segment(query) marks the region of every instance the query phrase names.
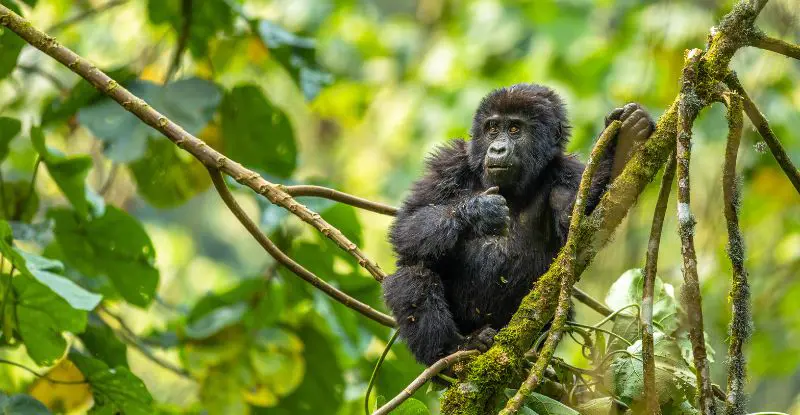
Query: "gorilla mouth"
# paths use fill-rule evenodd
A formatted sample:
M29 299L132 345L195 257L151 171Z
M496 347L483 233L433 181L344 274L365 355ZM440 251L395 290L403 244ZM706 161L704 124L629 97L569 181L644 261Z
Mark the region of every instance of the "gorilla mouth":
M505 172L509 170L511 166L505 165L489 165L488 167L487 165L487 170L491 172Z

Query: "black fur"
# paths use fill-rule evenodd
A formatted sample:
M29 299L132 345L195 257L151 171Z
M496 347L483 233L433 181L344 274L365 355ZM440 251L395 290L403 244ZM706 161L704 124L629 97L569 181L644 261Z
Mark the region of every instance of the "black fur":
M442 146L427 160L427 172L414 186L401 208L391 230L390 238L398 257L398 270L383 282L385 301L398 321L401 335L419 361L429 364L458 348L487 348L495 332L506 324L534 283L547 269L566 239L569 219L584 165L574 157L564 153L570 130L563 102L553 90L539 85L519 84L494 91L484 98L475 114L469 143L458 138ZM610 179L617 141L610 145L595 175L587 208L588 213L595 207ZM607 121L645 115L648 123L629 122L617 137L649 136L653 127L650 119L637 104L633 111L615 110ZM645 128L649 131L636 135L631 132L633 125ZM483 193L492 186L499 186L499 194ZM495 156L488 155L491 145Z

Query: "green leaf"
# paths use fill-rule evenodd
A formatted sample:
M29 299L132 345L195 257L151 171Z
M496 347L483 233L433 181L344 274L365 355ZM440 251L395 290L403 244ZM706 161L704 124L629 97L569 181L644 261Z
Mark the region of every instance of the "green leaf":
M21 129L21 122L16 119L8 117L0 117L0 162L8 156L10 141L18 135Z
M0 414L7 415L50 415L51 413L44 404L29 395L20 394L8 396L0 391Z
M413 398L410 398L405 401L396 409L392 411L392 415L428 415L431 413L425 404L418 400Z
M34 147L39 154L53 179L78 213L83 217L88 216L89 210L89 205L86 198L86 188L85 183L88 173L92 166L92 160L90 156L65 156L52 152L46 147L44 135L40 127L35 127L31 129L31 139Z
M51 366L64 354L67 344L61 333L67 331L78 333L84 330L87 319L85 311L77 310L46 286L25 274L21 274L12 279L14 290L15 311L17 318L17 328L31 358L40 366Z
M155 252L149 237L139 221L125 212L113 206L108 206L103 216L87 220L83 220L70 211L62 209L51 210L50 215L55 221L55 233L56 239L63 252L65 262L87 276L106 276L125 300L134 305L141 307L147 306L153 298L159 279L159 272L154 266Z
M534 392L532 392L526 399L525 406L529 408L538 414L567 415L578 415L578 412L560 402L541 394Z
M2 27L0 30L0 80L10 75L16 66L18 56L26 42L21 38L9 29ZM12 2L3 1L3 4L17 14L21 14L19 7Z
M4 198L2 199L3 205L0 211L2 219L11 220L18 220L23 222L27 222L31 221L38 210L40 201L39 196L28 180L19 180L15 181L6 181L2 183L2 189Z
M101 320L95 313L89 314L88 324L85 331L79 335L81 341L91 354L94 357L101 360L111 367L123 367L128 368L127 353L127 346L121 342L112 329Z
M188 324L185 329L186 336L192 339L204 339L212 336L224 329L240 322L245 314L248 310L248 303L241 302L230 306L220 307L215 309L207 314Z
M208 55L208 46L219 32L228 32L233 29L234 15L233 11L225 0L203 0L203 7L193 7L192 12L192 22L190 35L188 41L188 47L194 57L203 58ZM151 22L155 24L169 23L174 29L178 37L183 30L184 18L180 0L148 0L148 16Z
M641 269L630 269L621 275L610 288L605 300L606 304L614 310L620 309L630 304L641 304L643 289L644 277ZM679 322L678 313L679 307L671 284L663 283L660 278L656 277L654 289L653 322L666 333L671 333L678 328ZM627 308L622 314L637 317L636 308Z
M216 110L221 98L221 92L218 86L211 82L197 78L189 78L162 86L149 81L137 80L130 82L127 87L131 93L144 100L152 107L156 109L190 133L196 135L208 124ZM151 128L110 98L106 98L78 111L78 121L89 129L96 137L104 142L106 155L113 160L120 162L130 162L141 159L145 155L148 145L148 137L158 134Z
M108 99L106 95L88 82L77 82L66 97L57 96L45 104L42 114L41 125L44 126L54 123L59 123L64 121L73 116L82 108L95 103L103 99ZM129 82L135 79L136 75L125 67L106 71L109 77L121 85L128 86Z
M265 98L259 87L252 85L244 85L236 87L225 96L221 105L222 129L224 138L224 150L225 154L250 168L263 171L279 178L288 178L293 172L296 166L297 151L293 129L286 115Z
M159 208L168 208L178 206L207 189L211 185L207 169L198 161L184 153L171 142L162 138L151 138L148 143L144 157L130 164L131 171L136 181L139 195L152 205Z
M102 361L85 356L78 353L74 352L69 354L69 358L85 376L93 392L94 402L93 413L121 413L127 415L147 415L153 413L152 406L153 399L142 381L129 371L126 367L120 366L111 368Z
M597 398L583 403L577 406L579 413L583 415L613 415L618 413L616 405L612 397L604 397L600 398Z

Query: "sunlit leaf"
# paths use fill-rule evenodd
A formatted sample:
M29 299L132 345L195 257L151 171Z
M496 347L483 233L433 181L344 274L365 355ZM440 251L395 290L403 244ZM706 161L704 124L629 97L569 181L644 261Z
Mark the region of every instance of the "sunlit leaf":
M68 359L62 359L58 364L46 372L46 377L37 378L29 389L30 395L42 402L51 410L66 411L71 411L87 407L91 398L91 392L89 384L85 382L85 378L78 368ZM56 381L51 382L48 378Z
M620 309L631 304L641 305L644 279L642 269L631 269L622 274L610 288L605 299L606 304L614 310ZM653 314L653 322L666 333L670 333L677 329L679 324L678 312L679 308L672 285L664 283L656 276L654 291ZM637 317L637 308L631 307L621 313L625 315Z

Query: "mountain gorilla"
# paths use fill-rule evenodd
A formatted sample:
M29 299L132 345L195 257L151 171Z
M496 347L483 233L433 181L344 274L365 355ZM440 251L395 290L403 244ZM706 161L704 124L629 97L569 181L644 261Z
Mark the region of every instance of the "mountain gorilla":
M519 84L493 91L483 99L474 116L469 143L458 138L441 147L427 160L427 171L404 202L391 229L390 239L398 256L398 270L383 282L385 301L398 321L400 334L419 361L427 365L458 349L476 348L485 351L491 344L496 331L506 324L534 283L547 269L566 240L570 217L584 165L574 157L564 153L570 130L563 101L552 89L536 84ZM654 129L653 119L637 104L629 104L611 112L606 119L606 126L613 120L622 120L621 129L599 162L587 202L587 213L593 210L609 182L624 166L632 149L648 138Z

